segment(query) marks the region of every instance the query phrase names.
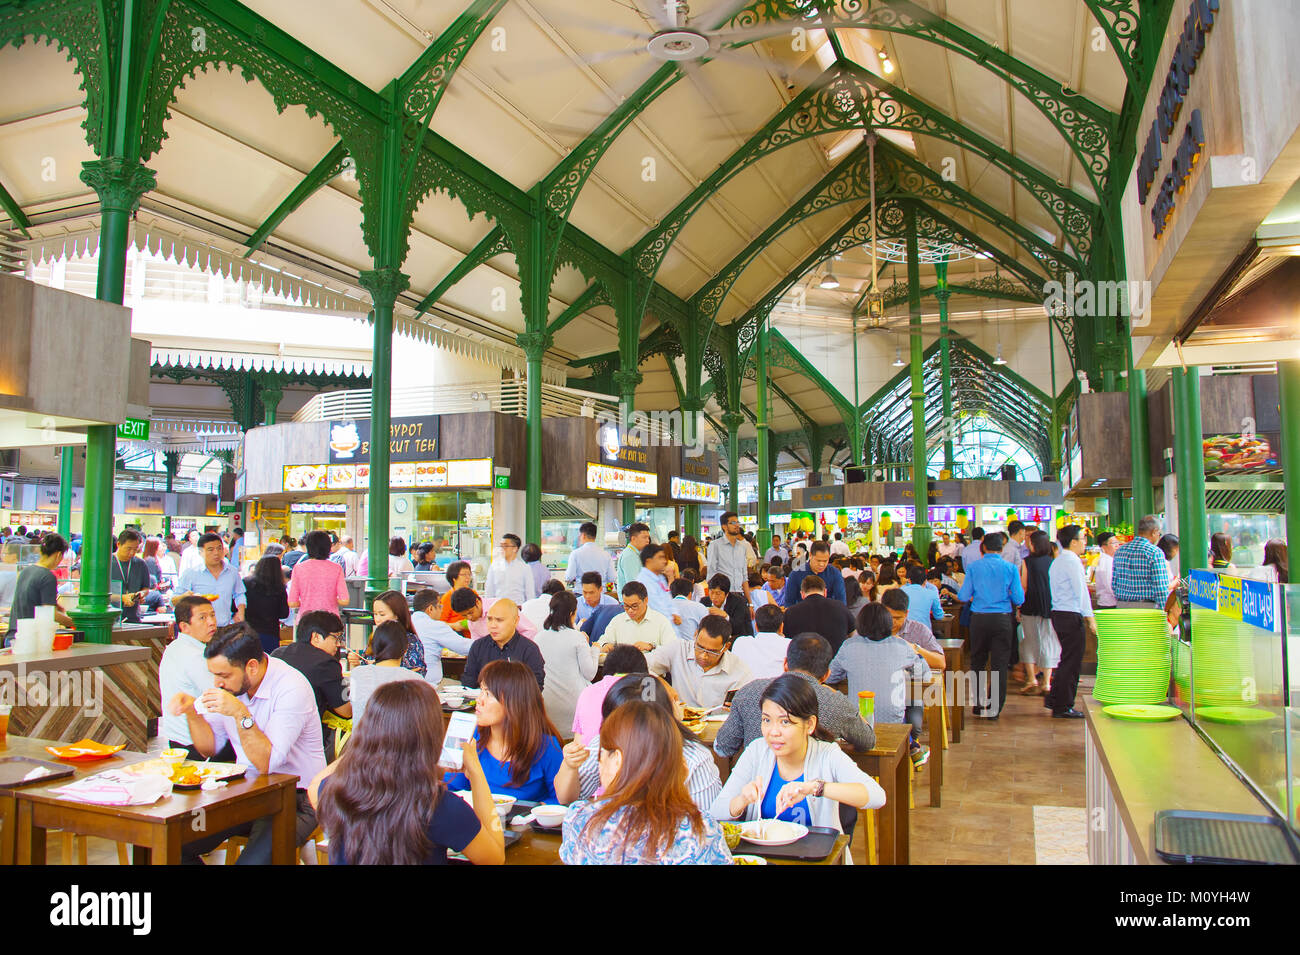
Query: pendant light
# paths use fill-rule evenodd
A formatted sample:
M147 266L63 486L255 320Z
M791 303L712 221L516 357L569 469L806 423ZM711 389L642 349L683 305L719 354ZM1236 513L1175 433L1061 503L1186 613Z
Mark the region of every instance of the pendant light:
M833 272L833 262L828 262L827 270L818 283L818 287L822 289L829 290L839 289L840 285L839 281Z
M996 355L993 364L999 366L1007 364L1002 353L1002 347L1000 339L1000 309L996 314L995 322L997 333Z

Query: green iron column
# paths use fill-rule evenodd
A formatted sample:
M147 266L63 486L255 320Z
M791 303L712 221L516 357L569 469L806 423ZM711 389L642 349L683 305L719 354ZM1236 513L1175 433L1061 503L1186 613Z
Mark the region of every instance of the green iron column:
M768 386L769 330L768 316L764 316L760 323L758 332L756 424L756 456L758 460L757 506L757 526L755 541L763 541L770 538L770 496L772 481L772 470L769 452L770 427L767 396Z
M908 206L906 225L906 234L908 265L908 291L909 313L913 452L912 457L912 476L915 510L915 520L912 541L918 553L923 555L927 552L931 537L931 530L928 521L928 485L926 465L926 432L924 408L923 351L921 332L921 307L918 242L914 207Z
M278 406L283 397L283 381L276 375L267 375L260 380L260 395L264 409L264 425L276 425Z
M394 303L398 295L409 286L409 277L397 268L389 267L360 272L359 283L371 294L374 319L374 338L372 364L370 464L371 474L368 495L369 523L367 547L368 561L367 593L371 596L388 589L388 559L390 494L389 489L391 422L391 369Z
M1293 437L1283 439L1282 457L1284 480L1284 500L1287 541L1300 543L1300 437L1300 403L1300 361L1292 360L1278 362L1282 434Z
M181 456L180 452L164 452L163 456L165 473L165 491L170 494L174 489L174 481L179 469ZM171 533L171 514L165 514L163 521L163 529L164 535Z
M621 369L613 373L613 379L620 396L620 425L621 429L620 442L626 444L628 434L632 431L635 405L635 390L643 378L634 367L630 369ZM628 496L623 499L623 524L631 524L635 519L635 497Z
M1208 537L1206 532L1205 485L1199 378L1199 369L1193 368L1172 368L1171 382L1174 418L1174 463L1178 494L1179 546L1180 570L1205 569L1208 563ZM1139 518L1150 511L1136 510L1135 515Z
M727 509L736 513L739 507L738 492L739 448L738 429L745 419L739 412L732 411L722 415L722 422L727 429L728 445L728 465L729 485Z
M1154 506L1150 457L1149 421L1145 372L1134 365L1131 338L1127 337L1121 342L1127 370L1127 388L1130 420L1130 446L1133 490L1134 526L1141 517L1153 512Z
M681 402L683 417L683 443L692 448L701 448L700 433L700 414L706 403L698 394L688 394ZM700 504L687 504L684 508L684 534L699 538L701 534ZM695 382L694 391L699 392L698 377ZM690 391L692 383L688 377L686 388Z
M74 469L76 446L64 446L60 453L60 487L57 520L57 531L65 540L69 539L71 532L71 520L73 496Z
M854 397L853 402L854 413L850 435L852 465L860 467L864 464L863 443L861 429L862 416L860 407L858 341L857 315L855 314L852 320Z
M1051 412L1049 418L1050 433L1049 438L1051 460L1050 465L1050 473L1046 478L1053 481L1060 480L1062 463L1061 432L1057 387L1055 348L1056 329L1053 322L1049 317L1047 325L1049 344L1050 378L1051 386Z
M951 473L955 466L954 440L956 423L953 417L951 379L951 358L948 332L950 291L947 278L947 260L936 262L936 297L939 303L940 321L940 346L944 468Z
M541 509L543 444L542 413L542 362L544 354L552 344L552 336L544 331L529 331L518 336L518 342L525 352L527 377L527 417L526 424L527 446L527 473L525 539L531 542L541 542Z
M108 547L112 529L116 424L89 426L87 432L82 561L78 605L71 615L90 643L111 643L111 629L119 614L110 608ZM98 194L101 205L101 219L96 298L119 305L123 303L130 219L139 206L142 195L156 186L155 173L139 162L115 157L84 162L80 178Z

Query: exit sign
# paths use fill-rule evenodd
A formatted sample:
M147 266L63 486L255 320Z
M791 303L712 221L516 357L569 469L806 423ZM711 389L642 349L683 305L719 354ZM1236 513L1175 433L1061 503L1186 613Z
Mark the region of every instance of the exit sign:
M145 440L149 439L150 421L143 419L126 418L124 423L117 425L117 437L126 440Z
M495 487L499 489L509 489L509 475L503 474L499 474L495 476Z

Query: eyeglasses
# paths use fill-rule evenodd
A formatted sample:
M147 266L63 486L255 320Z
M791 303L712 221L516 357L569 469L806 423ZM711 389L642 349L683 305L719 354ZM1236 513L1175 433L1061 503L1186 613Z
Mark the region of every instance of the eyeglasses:
M723 649L715 650L703 647L697 641L694 646L696 652L702 655L710 657L720 657L725 652L725 648Z

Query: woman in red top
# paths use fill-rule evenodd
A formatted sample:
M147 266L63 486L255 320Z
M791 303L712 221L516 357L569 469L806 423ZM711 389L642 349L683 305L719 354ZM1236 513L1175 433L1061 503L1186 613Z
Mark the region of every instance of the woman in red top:
M472 589L473 579L473 573L471 565L464 561L456 561L449 565L446 572L446 577L452 588L441 597L439 619L456 630L467 633L468 624L465 620L465 615L451 609L451 594L458 589Z
M308 555L293 567L288 594L289 607L299 609L300 615L314 611L325 611L337 615L340 607L348 605L349 599L343 568L329 559L331 544L330 535L323 531L311 531L302 538Z

